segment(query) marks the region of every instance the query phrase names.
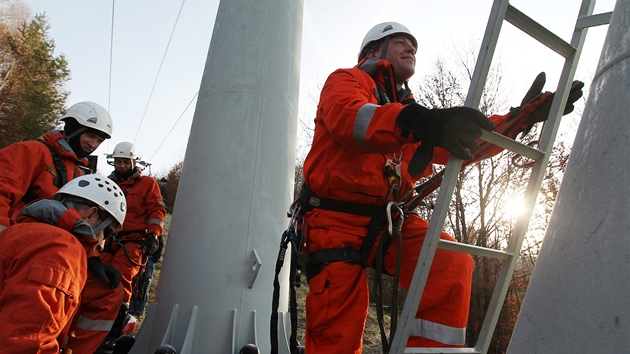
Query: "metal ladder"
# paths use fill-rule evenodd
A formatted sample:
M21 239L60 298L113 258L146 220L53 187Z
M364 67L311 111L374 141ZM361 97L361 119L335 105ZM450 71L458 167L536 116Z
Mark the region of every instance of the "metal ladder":
M532 148L493 132L484 131L481 139L493 144L518 153L535 161L524 197L524 212L517 218L514 229L505 250L500 250L440 240L440 236L462 164L462 160L453 157L449 159L426 236L401 315L398 328L392 340L390 353L487 353L508 288L520 252L558 129L560 120L583 46L588 28L609 23L612 12L592 16L595 0L583 0L579 12L571 42L566 42L509 4L509 0L495 0L493 4L465 104L470 107L478 107L503 21L507 21L565 58L565 61L551 108L549 117L542 131L538 149ZM463 348L405 348L427 279L435 253L438 248L503 260L490 303L475 346Z

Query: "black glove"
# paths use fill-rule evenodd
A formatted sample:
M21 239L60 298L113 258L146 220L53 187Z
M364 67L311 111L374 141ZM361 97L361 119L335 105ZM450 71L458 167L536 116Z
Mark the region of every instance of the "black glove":
M159 243L157 234L155 233L150 233L148 234L147 234L141 246L142 252L143 252L143 256L147 257L153 255L156 251L158 248Z
M121 276L120 272L116 270L113 266L102 263L100 257L96 256L92 257L89 257L87 261L87 269L97 278L104 284L109 286L112 289L118 286L121 280Z
M396 123L403 128L402 136L407 137L410 131L414 136L415 140L422 140L424 144L443 147L455 156L461 159L473 159L472 151L478 148L478 139L481 135L482 129L493 130L494 123L478 110L467 107L457 107L442 109L428 109L415 103L408 105L402 110L397 118Z
M159 263L161 260L161 259L163 252L164 245L163 242L161 235L159 238L158 236L158 247L157 249L154 253L152 257L153 257L155 263Z
M547 120L553 99L555 93L552 94L530 114L525 123L529 128L536 123ZM516 108L517 110L536 99L542 92L542 90L546 82L546 74L542 71L536 78L521 102L521 106ZM574 104L579 98L583 96L583 91L584 83L575 79L572 84L563 113L563 115L571 113L574 109Z
M422 140L421 146L417 148L408 165L408 172L413 176L421 174L430 163L433 157L433 146L443 147L455 156L461 159L473 159L472 151L478 148L477 140L481 135L481 129L490 130L494 129L494 123L478 110L467 107L457 107L442 109L428 109L413 102L404 108L397 117L396 123L403 128L401 135L405 139L412 132L415 140Z

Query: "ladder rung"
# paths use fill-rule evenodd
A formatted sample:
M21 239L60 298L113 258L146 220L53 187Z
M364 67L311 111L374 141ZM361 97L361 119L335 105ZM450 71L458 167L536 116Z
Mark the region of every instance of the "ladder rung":
M455 251L463 253L468 253L474 255L494 258L502 260L507 260L513 257L513 253L505 251L489 248L483 247L467 244L455 242L440 239L437 247L441 249Z
M505 16L505 20L509 22L521 30L564 57L569 58L576 50L574 47L547 29L539 24L523 13L511 5L508 6Z
M524 156L532 159L537 160L543 157L544 153L539 150L533 148L516 141L498 133L484 130L482 132L481 139L488 142L498 146L517 153Z
M605 13L588 16L583 17L578 19L576 23L576 28L580 29L592 27L602 25L609 24L612 14L612 12Z
M405 349L404 353L474 353L481 354L482 352L481 350L474 348L466 347L468 348L420 348L410 347Z

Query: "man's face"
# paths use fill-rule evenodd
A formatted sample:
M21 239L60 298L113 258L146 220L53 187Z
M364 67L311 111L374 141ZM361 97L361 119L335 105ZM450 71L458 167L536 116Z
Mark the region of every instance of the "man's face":
M82 149L90 154L96 150L104 140L103 138L96 134L89 132L87 132L80 135L79 142Z
M385 59L392 64L395 70L396 79L400 82L404 82L411 78L415 72L415 55L416 51L411 40L405 36L395 36L390 38L385 57ZM368 53L368 56L372 59L377 59L381 57L381 52L383 48L382 47L377 51Z
M132 163L130 158L120 158L118 157L114 159L114 165L116 172L120 173L124 173L128 172L131 168L132 167Z

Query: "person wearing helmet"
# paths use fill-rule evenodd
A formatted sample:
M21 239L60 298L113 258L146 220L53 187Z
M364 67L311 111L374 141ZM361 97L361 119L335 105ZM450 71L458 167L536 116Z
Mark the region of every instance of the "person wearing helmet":
M94 152L104 140L111 137L113 126L111 117L105 108L94 102L84 101L70 106L59 119L65 123L62 130L53 130L46 133L37 141L25 141L12 144L0 150L0 217L0 230L16 223L24 207L32 201L50 198L65 184L82 175L89 173L87 156ZM112 268L103 264L98 256L98 251L93 251L88 260L88 279L80 298L82 302L77 317L73 322L72 331L79 333L82 329L111 325L118 313L119 301L112 301L113 297L123 298L123 288L118 284L120 275ZM82 336L84 342L96 341L92 353L110 330L99 332L86 329L90 334Z
M84 101L75 104L68 108L59 120L65 122L63 130L53 130L46 133L37 141L26 141L14 143L0 150L0 209L0 229L7 227L13 223L25 205L34 200L49 198L63 185L70 180L85 173L88 165L87 156L94 152L104 140L111 137L113 125L110 115L105 108L94 102Z
M115 238L110 239L101 255L103 262L111 265L121 273L123 286L125 293L121 310L118 320L122 321L128 309L133 290L132 285L133 279L147 263L148 259L156 253L161 242L161 238L166 211L158 183L154 178L142 175L140 155L135 145L129 142L121 142L116 145L112 154L108 157L109 163L114 166L114 170L108 177L116 182L127 197L129 209L125 222L121 231L117 233ZM103 350L111 348L121 333L122 327L115 324L111 332L101 346Z
M408 28L396 22L383 22L369 30L360 47L357 66L347 69L338 69L329 76L322 89L316 115L313 143L303 165L304 183L300 191L299 203L308 233L305 237L306 272L310 290L306 298L306 337L305 348L307 353L361 353L363 335L369 304L369 294L365 268L369 266L395 275L399 263L399 283L405 290L409 288L429 223L414 213L404 214L388 207L390 202L399 203L418 181L432 172L432 164L445 164L451 154L461 159L471 160L481 133L504 125L510 115L487 117L476 109L465 107L430 109L417 104L408 86L408 81L415 72L418 41ZM437 250L407 345L411 347L464 347L474 262L469 255L446 250ZM392 219L391 236L400 234L401 246L397 237L390 237L387 225L388 216ZM456 241L449 234L442 232L441 239ZM375 261L376 254L383 254L379 261Z
M111 233L120 230L124 222L127 209L124 195L118 186L108 178L96 175L85 175L76 178L66 184L49 199L42 199L29 204L22 211L17 223L0 232L0 321L1 328L0 347L5 351L13 353L58 353L68 334L70 323L79 305L79 300L87 279L88 255ZM103 266L101 272L115 274L113 267Z

